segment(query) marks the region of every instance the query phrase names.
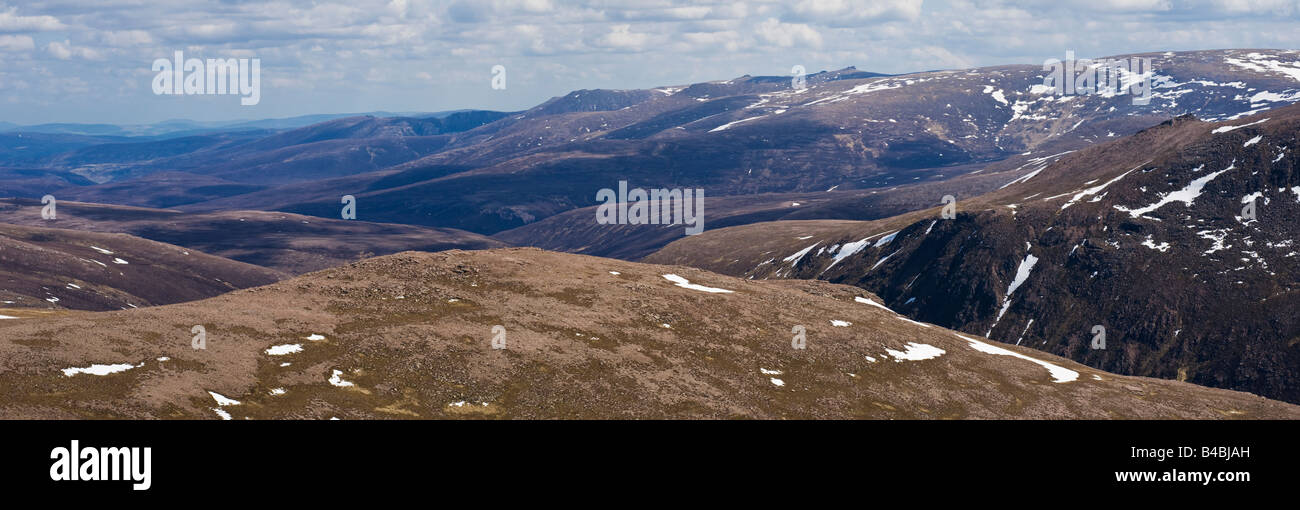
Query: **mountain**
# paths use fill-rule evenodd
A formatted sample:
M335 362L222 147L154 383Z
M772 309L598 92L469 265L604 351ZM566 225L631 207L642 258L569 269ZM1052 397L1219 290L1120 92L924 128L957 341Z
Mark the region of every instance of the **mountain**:
M793 90L789 76L744 76L731 80L639 90L578 90L520 113L460 111L446 116L335 119L220 148L185 151L206 142L138 141L153 146L90 148L77 144L58 154L53 147L11 165L30 166L37 161L105 184L57 190L70 199L202 211L262 209L332 217L342 194L357 196L367 220L462 229L490 236L595 203L595 192L626 180L635 188L703 188L710 197L906 188L902 195L919 199L903 205L897 196L880 206L855 207L851 197L826 209L824 218L873 219L930 206L940 188L958 187L970 194L992 191L1007 181L989 176L992 171L1028 173L1045 161L1189 113L1208 119L1234 118L1300 100L1295 70L1300 54L1281 50L1218 50L1134 55L1153 60L1151 104L1136 104L1131 93L1055 96L1044 85L1041 65L1014 65L889 76L849 69L811 74L806 89ZM600 241L560 221L561 232L537 232L539 239L568 239L548 247L573 250ZM641 254L666 240L655 234L628 233ZM171 172L166 197L146 192L153 174ZM775 208L752 217L768 220L781 212ZM128 161L135 154L160 157Z
M122 184L133 178L146 178L158 172L182 172L206 178L219 178L246 185L283 184L366 172L394 165L432 153L448 142L448 134L473 128L507 115L501 112L465 111L440 117L418 118L345 117L280 132L239 131L88 147L49 158L49 166L72 169L102 183ZM128 194L116 196L115 204L146 205L149 198ZM72 188L64 193L80 192Z
M52 190L61 189L73 186L87 186L95 183L79 175L67 171L42 168L11 168L0 168L0 196L29 197L42 197Z
M1268 50L1224 50L1216 51L1142 54L1153 61L1151 104L1134 104L1131 95L1056 96L1042 86L1044 71L1036 64L870 77L847 71L844 79L811 82L807 89L793 90L787 77L755 77L637 91L578 91L529 110L450 136L445 145L425 156L379 170L308 183L300 183L183 206L195 210L267 208L312 215L331 215L340 195L353 194L364 204L370 220L457 228L487 234L513 229L574 209L596 205L595 193L623 181L641 188L703 188L710 197L776 193L888 189L979 176L985 167L1019 158L1010 168L1026 174L1035 167L1022 165L1117 138L1189 112L1210 120L1236 117L1300 100L1300 83L1284 71L1300 59L1295 52ZM1007 181L983 178L966 181L972 193L992 191ZM889 212L863 208L863 218L882 217ZM920 209L939 197L929 196Z
M906 320L879 305L874 296L853 287L808 281L749 281L682 267L660 266L525 249L407 253L375 258L197 302L125 311L0 321L0 418L144 418L275 419L298 418L1080 418L1300 418L1300 407L1241 393L1170 381L1113 375L1046 354ZM792 326L804 326L806 349L792 349ZM504 350L490 347L497 325L504 327ZM193 349L195 325L203 326L205 349ZM71 339L68 329L97 332Z
M646 258L649 262L687 264L751 278L813 278L859 286L880 295L888 305L911 318L1057 354L1112 372L1173 379L1244 391L1300 403L1300 321L1292 311L1300 308L1300 229L1292 219L1300 216L1300 173L1294 151L1300 144L1300 104L1229 121L1205 122L1189 117L1176 118L1127 138L1081 150L1007 183L1006 188L956 203L956 217L944 220L938 207L876 222L787 222L733 227L681 240ZM1093 347L1098 325L1105 330L1105 349Z
M133 236L25 226L0 223L0 309L0 316L24 316L41 309L113 310L190 301L216 296L232 290L271 283L283 277L279 272Z
M59 201L57 221L41 220L41 202L31 199L0 199L0 221L31 226L56 226L60 228L109 233L125 233L291 274L299 274L344 264L366 257L412 250L435 251L450 249L479 249L505 247L505 243L476 234L457 230L312 217L278 212L250 211L227 211L203 214L170 210Z
M158 138L195 135L216 132L281 130L302 127L339 118L362 116L387 117L441 117L458 112L454 111L431 113L398 113L377 111L378 112L332 114L316 114L285 118L225 121L196 121L185 119L174 119L151 124L133 125L70 123L49 123L33 125L20 125L7 122L0 122L0 131L20 131L26 133L71 134L80 135L105 135L131 137L154 137Z

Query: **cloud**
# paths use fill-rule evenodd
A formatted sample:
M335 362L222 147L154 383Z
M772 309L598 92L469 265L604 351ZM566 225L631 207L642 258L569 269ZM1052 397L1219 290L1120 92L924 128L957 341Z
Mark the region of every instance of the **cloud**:
M822 44L822 36L809 25L800 23L785 23L773 18L769 18L755 27L755 34L765 42L782 48L786 48L798 45L819 48Z
M597 39L597 44L603 47L622 50L639 50L644 47L649 38L647 34L632 32L630 24L612 25L609 32Z
M817 22L830 26L853 26L875 21L888 20L914 20L921 14L922 0L799 0L793 3L788 18L797 21Z
M34 41L30 36L22 35L0 35L0 50L9 52L20 51L29 51L34 49Z
M480 23L488 20L491 13L491 8L484 2L473 0L463 0L452 3L447 9L448 17L453 21L460 23Z
M57 41L53 41L48 44L46 48L47 52L55 58L61 60L68 60L73 58L77 58L89 60L97 60L102 58L101 53L93 49L74 46L67 39L61 42Z
M945 48L937 46L930 45L915 48L910 51L910 54L913 58L922 68L929 69L943 69L964 68L973 67L970 59L954 54Z
M67 27L56 17L47 15L23 16L17 14L17 8L10 8L0 13L0 33L23 33L62 30Z
M98 38L102 44L112 47L122 47L145 46L153 44L154 40L149 33L143 30L123 30L119 31L109 31L101 32Z
M745 74L786 75L794 62L812 69L857 68L890 73L1017 63L1036 64L1072 49L1080 55L1101 56L1135 52L1227 48L1300 48L1300 31L1295 30L1300 0L759 0L345 0L322 2L314 0L145 2L138 0L39 0L12 7L0 3L0 57L8 69L25 69L21 104L45 103L45 109L5 108L0 121L88 120L85 112L103 112L109 122L136 120L145 115L191 118L277 116L347 110L431 111L472 107L519 110L577 88L634 88L733 78ZM199 101L160 101L136 75L149 76L149 63L179 50L198 58L256 57L262 59L266 100L255 109L231 111ZM509 91L491 90L488 69L501 62L511 68ZM127 84L120 87L90 87L80 96L54 96L52 90L80 90L80 83ZM14 91L15 77L3 74L0 87Z

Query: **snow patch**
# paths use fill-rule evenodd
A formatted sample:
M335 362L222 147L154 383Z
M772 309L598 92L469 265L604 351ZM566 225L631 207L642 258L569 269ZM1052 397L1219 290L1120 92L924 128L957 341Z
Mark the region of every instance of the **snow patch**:
M122 372L143 365L123 364L93 364L88 367L72 367L61 370L65 376L70 377L79 374L85 374L101 376Z
M1074 381L1078 379L1079 373L1075 371L1006 349L994 346L969 337L954 333L957 337L969 342L971 347L978 351L990 354L1011 356L1029 361L1040 365L1046 368L1054 379L1054 382L1061 383Z
M675 274L664 274L663 277L668 280L674 282L678 287L710 293L733 293L734 291L725 289L709 287L690 283L688 280Z
M1228 167L1218 172L1211 173L1194 180L1181 190L1166 194L1156 203L1140 208L1131 210L1118 205L1114 206L1117 210L1127 212L1134 218L1142 216L1172 202L1182 202L1189 208L1196 198L1200 196L1205 185L1220 175L1235 168L1235 162Z
M349 387L354 386L354 383L342 379L342 371L334 369L328 381L332 385L338 387Z
M265 353L269 355L276 356L302 352L303 349L301 344L284 344L282 345L275 345L265 350Z
M909 361L917 361L936 358L946 353L944 350L927 344L910 342L905 347L906 351L898 351L890 349L885 350L890 356L894 357L896 362Z
M241 402L224 396L215 392L209 391L208 392L217 403L218 406L223 407L233 405L240 405Z

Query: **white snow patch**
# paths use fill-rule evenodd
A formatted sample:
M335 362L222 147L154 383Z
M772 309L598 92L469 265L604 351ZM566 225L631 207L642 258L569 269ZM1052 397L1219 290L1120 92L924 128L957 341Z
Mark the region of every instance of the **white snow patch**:
M761 116L752 117L731 122L722 125L714 128L708 132L716 132L725 130L729 128L734 125L762 118L767 115L759 115Z
M857 296L853 299L857 302L872 305L888 311L893 312L893 310L882 304L874 301L868 298L866 298L859 296Z
M215 392L209 391L208 392L217 403L218 406L223 407L231 405L240 405L241 402L224 396Z
M1074 204L1085 196L1094 195L1102 191L1111 184L1122 179L1145 164L1145 161L1143 164L1133 168L1113 179L1097 186L1085 189L1074 195L1071 199L1061 206L1062 210ZM1049 200L1055 197L1050 197L1044 200Z
M102 376L125 371L140 366L140 365L125 364L92 364L91 366L80 368L76 367L66 368L62 370L63 374L69 378L77 374L85 374Z
M944 350L927 344L910 342L906 346L906 351L898 351L890 349L886 349L887 353L894 358L896 362L909 361L917 361L935 358L946 353Z
M1196 198L1200 196L1202 190L1206 184L1220 175L1235 168L1235 162L1228 167L1218 172L1211 173L1194 180L1181 190L1169 193L1163 196L1160 201L1145 207L1131 210L1121 206L1113 206L1118 210L1127 212L1133 217L1139 217L1156 210L1165 205L1176 201L1182 202L1189 208Z
M1009 308L1011 298L1014 292L1026 281L1038 259L1031 254L1027 254L1024 260L1019 265L1015 277L1009 286L1004 298L1002 306L996 319L995 319L994 327Z
M879 247L890 242L895 239L899 231L895 231L888 234L879 239L872 247Z
M334 369L331 376L328 381L332 385L338 387L347 387L354 386L354 383L347 381L342 379L342 371Z
M820 240L818 242L783 259L782 258L783 262L790 262L792 266L797 265L800 260L809 252L814 248L821 244Z
M861 251L867 246L869 237L855 242L847 243L840 247L834 256L832 262L821 272L824 272L837 264L841 261Z
M674 282L677 286L688 289L711 293L733 293L734 291L725 289L709 287L690 283L688 280L675 274L664 274L663 277L668 280Z
M997 347L969 337L954 333L954 335L969 342L972 348L978 351L990 354L1011 356L1029 361L1040 365L1046 368L1054 379L1054 382L1061 383L1074 381L1078 379L1079 373L1075 371L1003 348Z
M1234 126L1225 126L1213 129L1211 134L1217 134L1229 132L1238 129L1267 122L1270 118L1266 118L1261 120L1245 124Z
M1163 242L1157 245L1150 237L1141 243L1141 244L1151 249L1159 251L1163 253L1170 249L1170 244L1167 242Z
M276 356L302 352L303 349L301 344L283 344L273 346L265 350L265 354Z

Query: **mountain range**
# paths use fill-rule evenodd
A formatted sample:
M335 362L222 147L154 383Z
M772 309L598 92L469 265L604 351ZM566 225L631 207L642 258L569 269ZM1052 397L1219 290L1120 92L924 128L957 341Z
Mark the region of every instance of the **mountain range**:
M578 90L526 110L332 116L205 126L3 128L0 134L0 197L0 242L2 315L24 318L0 322L2 362L22 369L32 384L95 395L100 401L64 404L33 397L0 412L18 416L212 417L451 416L442 400L481 405L487 416L602 417L1290 417L1289 407L1247 409L1229 389L1300 403L1300 323L1288 312L1296 308L1300 176L1294 158L1300 121L1300 51L1238 49L1120 55L1152 61L1150 103L1122 93L1060 95L1045 86L1042 66L1018 65L887 75L849 68L812 74L802 89L783 76L755 76L636 90ZM624 181L634 187L705 190L704 234L687 236L681 225L607 225L596 222L597 192ZM954 365L854 388L863 356L910 351L911 341L944 351ZM1037 378L1000 379L1023 355L1108 382L1104 393L1075 392ZM51 333L83 321L101 322L131 347L111 361L104 346L73 352ZM234 340L218 358L159 348L163 336L188 349L188 321L203 325L198 309L221 317L208 328ZM793 355L818 378L779 387L811 394L776 397L747 386L756 368L787 373ZM509 318L548 350L501 353L474 343ZM79 363L130 364L122 373L78 381L117 381L107 393L42 374ZM809 358L777 340L795 324L816 324L841 350ZM301 344L310 367L280 375L262 353L271 341ZM735 291L681 301L667 274ZM115 280L91 247L129 255ZM321 381L335 370L357 385L341 393ZM452 286L424 292L402 285L425 276ZM234 320L254 301L270 308L246 324ZM41 196L58 198L58 219L43 220ZM328 342L293 342L315 323ZM148 360L160 357L191 363L178 373ZM475 290L460 286L476 269L490 272ZM245 403L213 406L207 390ZM195 380L189 369L204 373L205 389L175 382ZM344 196L354 200L356 219L343 219ZM279 401L264 392L304 384ZM417 367L453 372L429 380ZM896 386L902 396L887 398L877 386ZM953 393L920 395L926 383Z

